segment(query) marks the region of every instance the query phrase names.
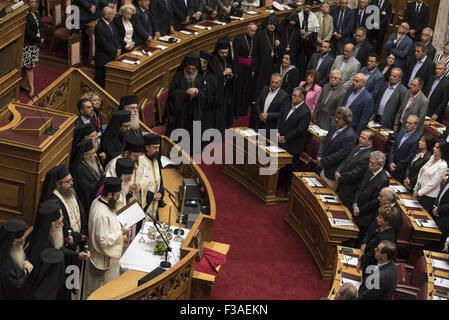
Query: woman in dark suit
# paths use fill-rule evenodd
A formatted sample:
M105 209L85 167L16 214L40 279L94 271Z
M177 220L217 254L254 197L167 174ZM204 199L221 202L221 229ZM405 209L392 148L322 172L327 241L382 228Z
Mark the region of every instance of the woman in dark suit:
M298 86L299 82L299 71L292 63L292 55L289 53L284 53L280 64L276 65L272 73L277 73L281 74L282 78L282 85L281 87L290 97L294 88Z
M379 67L380 72L381 71L384 76L385 81L389 82L389 79L392 69L396 67L395 63L396 61L396 56L392 53L390 53L386 58L386 62L382 63Z
M377 261L375 257L375 250L379 243L383 240L388 240L394 243L396 243L395 233L393 227L392 227L395 223L398 218L399 213L396 208L389 205L385 205L380 207L378 211L377 222L377 226L373 223L371 227L362 241L362 244L360 249L362 254L357 267L358 270L362 269L364 275L367 266L372 265L377 265Z
M434 139L433 135L429 133L425 133L421 138L418 145L419 149L418 153L416 155L412 161L409 165L406 170L406 178L403 182L405 187L411 192L416 184L419 171L424 164L429 160L431 156L434 143Z
M130 19L136 13L136 9L134 5L130 4L126 4L121 6L119 12L120 14L115 17L114 18L113 22L117 30L121 46L122 51L128 51L132 50L135 46L136 40L136 34L134 30L134 27Z
M31 100L35 96L34 77L33 69L39 60L39 48L44 42L44 36L41 22L41 18L37 10L38 5L37 0L28 0L29 10L27 11L24 43L22 61L22 77L23 81L21 87L21 89L28 92L28 96ZM28 81L28 87L26 84Z

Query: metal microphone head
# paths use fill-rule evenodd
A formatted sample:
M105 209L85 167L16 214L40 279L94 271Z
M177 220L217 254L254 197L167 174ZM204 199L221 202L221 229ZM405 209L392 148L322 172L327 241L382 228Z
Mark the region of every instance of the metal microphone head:
M84 245L84 251L88 251L88 245Z
M72 231L70 228L68 231L69 237L71 235Z

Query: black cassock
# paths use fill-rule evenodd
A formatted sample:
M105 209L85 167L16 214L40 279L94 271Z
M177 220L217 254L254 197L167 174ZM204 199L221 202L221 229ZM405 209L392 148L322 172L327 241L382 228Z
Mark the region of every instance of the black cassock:
M0 293L0 299L5 300L28 299L27 289L30 285L28 281L25 281L28 279L23 270L23 268L20 268L17 264L13 262L12 258L8 255L2 263L1 267L2 277Z
M193 121L201 121L202 109L206 99L206 90L203 78L199 72L196 77L193 86L189 85L185 79L183 70L181 69L176 72L170 83L166 108L165 110L167 119L167 125L166 134L169 138L172 131L176 129L186 129L192 135ZM192 99L186 94L186 90L193 87L198 88L198 94Z
M225 61L221 61L218 55L218 53L214 53L211 59L211 67L217 79L217 106L216 113L215 128L219 130L223 135L225 129L231 127L233 122L234 117L233 106L233 98L234 80L232 76L224 76L223 73L226 68L232 69L232 61L229 55Z
M253 96L250 100L255 102L263 87L270 84L271 74L272 69L274 64L279 62L281 59L281 53L278 46L277 48L274 44L275 40L280 40L280 35L276 32L270 32L266 29L258 30L255 36L256 48L255 60L253 66L253 71L255 71L255 87L253 91Z
M202 123L201 121L202 129L202 133L206 130L211 128L215 128L216 123L217 101L217 79L215 75L207 68L202 74L204 82L206 89L206 100L203 105L202 116Z
M99 152L105 152L106 156L106 158L104 162L106 165L111 160L117 156L123 153L124 148L125 144L125 136L126 135L120 136L118 132L119 130L118 128L117 130L110 138L106 138L106 136L103 136L101 140L101 144Z
M284 53L290 53L292 56L291 64L296 66L299 70L303 68L305 72L305 66L303 66L305 62L304 49L304 39L301 37L299 28L297 27L292 28L285 24L282 24L276 29L279 34L281 39L280 54L281 60Z
M234 55L236 59L234 73L236 76L235 81L234 110L234 116L240 116L247 115L249 103L251 102L251 94L254 90L254 80L251 76L253 70L254 56L256 49L256 43L255 38L250 38L244 33L239 35L234 39L233 44Z

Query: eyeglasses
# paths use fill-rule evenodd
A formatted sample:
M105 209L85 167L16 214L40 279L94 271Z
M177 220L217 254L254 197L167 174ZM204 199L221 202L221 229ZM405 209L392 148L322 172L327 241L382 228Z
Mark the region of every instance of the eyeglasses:
M64 181L61 182L63 183L69 183L74 181L74 180L72 177L71 179Z

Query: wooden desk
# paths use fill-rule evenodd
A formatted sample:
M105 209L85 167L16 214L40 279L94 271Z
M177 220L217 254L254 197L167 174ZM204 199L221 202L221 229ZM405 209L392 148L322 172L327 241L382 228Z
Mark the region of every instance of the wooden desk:
M343 261L349 261L357 263L361 255L360 249L349 248L349 247L338 246L335 255L335 260L334 267L331 284L331 288L328 297L329 300L334 300L335 297L338 291L343 284L345 280L343 279L349 279L355 281L361 282L362 276L362 270L357 271L356 267L352 264L346 263Z
M415 219L422 219L434 222L434 221L430 214L423 208L406 207L401 199L417 200L410 193L406 192L402 193L396 192L398 198L397 203L405 214L405 215L409 220L412 225L413 229L410 237L411 247L409 261L410 264L415 264L416 262L422 254L423 249L425 248L433 242L440 241L442 233L438 228L430 228L421 226ZM400 182L393 178L390 178L390 186L403 186Z
M291 193L287 211L284 220L303 241L311 253L320 271L322 278L326 280L330 280L332 276L332 271L334 268L334 259L337 248L341 243L350 239L357 239L359 230L351 214L343 204L330 204L321 200L321 195L329 195L336 196L335 192L324 184L316 173L306 172L295 173L292 180ZM307 183L305 178L316 178L324 187L312 187ZM340 219L353 224L350 226L339 226L335 224Z
M245 130L249 128L242 127L238 128L231 128L234 134L230 139L226 138L225 143L225 152L227 155L232 151L232 164L224 163L222 173L241 185L266 204L271 204L289 200L284 197L277 197L276 192L279 174L279 170L292 162L292 155L286 152L280 153L271 153L264 148L268 143L266 138L260 135L258 136L246 137L239 133L239 130ZM269 158L269 164L261 163L261 154ZM270 168L271 174L264 174L261 170ZM256 140L257 137L263 140ZM270 162L274 165L270 167ZM261 145L259 141L263 141Z
M426 261L427 279L427 300L441 300L439 299L448 300L449 298L449 288L439 286L435 281L435 277L443 278L449 281L449 270L446 270L434 267L435 260L449 261L449 254L446 254L438 252L433 252L424 250L423 252Z
M446 126L436 121L429 120L425 120L424 125L424 133L428 132L430 133L438 140L440 136L444 133Z

